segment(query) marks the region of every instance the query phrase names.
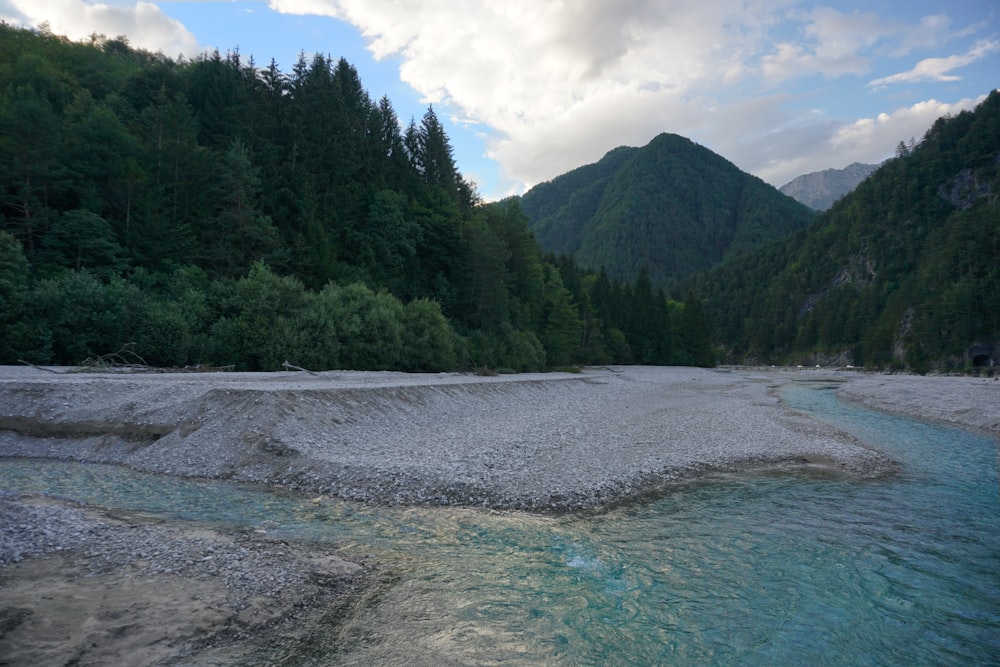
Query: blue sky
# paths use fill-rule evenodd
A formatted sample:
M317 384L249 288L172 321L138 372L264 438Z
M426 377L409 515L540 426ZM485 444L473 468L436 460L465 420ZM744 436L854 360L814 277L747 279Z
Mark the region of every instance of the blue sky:
M273 59L287 73L301 52L343 56L355 66L373 99L387 94L403 123L420 118L431 103L447 128L459 167L487 199L503 197L598 159L617 145L643 146L661 131L685 135L778 187L799 174L888 158L900 140L919 139L937 117L971 108L1000 83L1000 2L987 0L828 2L789 0L545 0L130 0L0 0L0 20L29 27L46 23L53 32L79 40L95 32L111 36L126 35L134 45L171 56L195 57L204 50L238 50L264 67Z

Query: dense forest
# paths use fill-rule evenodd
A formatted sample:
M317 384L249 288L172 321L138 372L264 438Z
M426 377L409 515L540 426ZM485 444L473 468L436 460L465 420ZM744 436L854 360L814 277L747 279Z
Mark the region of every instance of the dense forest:
M302 55L289 72L243 60L237 51L178 62L96 35L87 44L0 24L0 363L77 364L123 350L153 366L203 365L278 371L284 362L316 370L337 368L422 370L481 369L527 371L589 363L712 364L713 355L702 304L693 293L672 301L645 270L629 280L581 268L569 258L541 252L517 199L484 204L456 167L449 140L433 109L403 126L387 98L371 100L354 67L344 60Z
M779 363L824 363L835 360L860 366L910 368L918 371L969 366L976 360L967 354L970 346L1000 347L1000 93L994 90L976 110L937 120L918 144L900 143L896 155L807 228L787 240L723 264L682 284L700 293L718 340L726 343L728 360Z
M663 284L712 267L725 259L765 246L806 226L813 220L814 212L718 155L688 139L672 134L661 134L641 148L620 147L608 153L600 162L579 168L534 187L522 196L522 205L541 247L550 252L571 254L581 266L604 268L612 278L633 281L643 266L656 284Z

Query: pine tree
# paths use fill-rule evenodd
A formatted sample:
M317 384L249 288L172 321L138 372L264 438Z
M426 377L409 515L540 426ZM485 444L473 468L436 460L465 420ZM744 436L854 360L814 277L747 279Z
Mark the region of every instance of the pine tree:
M245 271L253 262L262 260L270 264L284 260L281 242L271 220L260 212L258 202L261 185L257 171L251 163L245 147L237 138L219 161L218 178L215 190L215 210L210 226L205 229L201 241L204 261L209 268L224 276L235 276Z

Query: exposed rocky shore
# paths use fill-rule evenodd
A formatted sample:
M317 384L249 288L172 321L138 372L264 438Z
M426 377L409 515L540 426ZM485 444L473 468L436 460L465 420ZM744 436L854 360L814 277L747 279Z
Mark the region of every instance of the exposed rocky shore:
M120 464L151 472L259 483L360 501L399 504L447 504L536 511L561 511L595 507L645 489L708 471L793 462L820 462L859 475L878 475L892 467L891 461L833 428L783 408L770 390L790 377L684 368L628 367L589 370L582 373L483 377L459 374L356 373L197 374L50 374L34 369L0 370L0 455L49 457Z
M839 389L838 395L845 399L862 403L870 407L911 416L921 419L943 422L962 427L978 429L1000 436L1000 379L994 377L942 376L927 376L867 374L852 375L851 381Z
M183 527L76 506L68 502L44 498L0 496L0 665L32 665L273 664L307 650L311 628L337 622L377 576L373 567L349 561L335 554L277 541L256 533L224 533L209 529ZM283 642L285 636L297 637L297 641Z
M824 371L762 372L666 368L592 369L583 373L491 377L385 373L177 374L51 373L29 368L0 368L0 456L39 456L115 463L164 474L232 479L281 486L368 502L448 504L558 511L592 507L708 472L791 465L859 476L879 476L893 470L894 462L832 427L780 406L774 388L795 380L846 380L841 395L880 408L1000 432L1000 383L984 379L877 376ZM0 664L265 664L296 659L312 649L310 628L356 612L381 576L375 563L352 563L338 555L277 541L256 532L227 533L76 506L67 500L0 495Z

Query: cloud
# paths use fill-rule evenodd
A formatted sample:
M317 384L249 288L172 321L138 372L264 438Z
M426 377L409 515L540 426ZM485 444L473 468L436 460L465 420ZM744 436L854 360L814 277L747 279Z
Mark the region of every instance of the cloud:
M898 143L913 138L920 139L938 118L973 109L985 99L986 95L975 98L967 98L950 104L931 99L874 116L858 119L851 123L841 123L817 113L811 121L787 128L781 133L785 141L798 142L797 151L777 150L778 158L750 160L747 169L767 181L779 186L802 174L829 168L841 168L855 162L878 163L892 156Z
M661 0L577 0L573 2L402 0L267 0L271 10L287 14L325 16L350 23L360 31L375 59L398 59L400 79L418 92L423 101L484 136L485 153L501 166L499 191L517 191L592 161L618 145L644 145L660 132L675 132L692 138L772 183L798 175L800 167L826 168L832 160L876 160L883 143L889 155L901 138L921 135L935 118L917 112L874 114L868 123L842 120L807 106L811 90L801 87L805 82L851 80L867 73L876 59L941 45L961 34L944 14L903 21L864 11L845 12L825 7L802 8L802 0L701 0L695 3L666 3ZM0 18L14 12L15 22L33 26L47 20L52 31L79 39L96 32L111 36L126 34L133 45L171 55L199 53L196 37L148 0L47 0L0 0ZM1000 47L986 40L962 56L921 61L909 75L948 77L956 69ZM911 131L902 119L913 117L926 125ZM866 142L858 140L866 126L871 134Z
M545 2L530 0L446 2L442 0L269 0L270 8L284 13L324 15L352 23L361 31L374 58L400 58L400 78L429 102L485 134L485 153L502 167L501 190L519 190L600 158L618 145L643 145L664 130L690 137L776 185L809 170L828 168L832 161L878 161L891 154L900 139L922 134L946 105L929 102L862 121L845 121L815 109L801 109L805 92L777 94L777 84L787 88L820 77L826 81L863 76L879 58L903 56L921 48L937 47L958 35L945 14L903 20L885 17L869 11L842 12L828 7L803 8L799 0L701 0L695 3L665 3L660 0ZM936 70L947 73L962 63L951 59Z
M132 5L112 5L81 0L1 0L0 5L0 15L10 23L33 27L47 24L51 32L75 40L85 40L95 33L111 37L126 35L133 46L156 52L160 52L169 57L185 56L192 57L202 51L194 35L179 22L165 15L156 4L139 0Z
M873 13L856 11L847 14L828 7L821 7L800 15L802 37L795 42L778 42L775 47L775 52L761 59L760 69L768 81L775 83L816 74L828 77L862 74L870 67L873 47L892 38L906 30L905 26L896 21L884 19Z
M960 77L951 73L952 71L969 65L1000 49L1000 42L993 40L980 40L967 53L943 58L928 58L920 61L909 71L873 80L868 83L868 88L879 88L894 84L928 81L947 82L960 80Z
M793 0L707 0L697 3L666 3L656 0L577 0L571 4L527 1L453 3L412 0L378 3L367 0L269 0L274 10L290 13L316 13L348 21L359 28L375 58L400 57L400 78L420 93L425 101L455 109L454 114L491 130L486 141L486 153L499 162L508 180L534 184L601 157L609 149L622 144L644 144L661 131L677 131L698 121L699 111L692 101L705 99L748 76L745 59L755 57L769 46L768 27L778 22Z

